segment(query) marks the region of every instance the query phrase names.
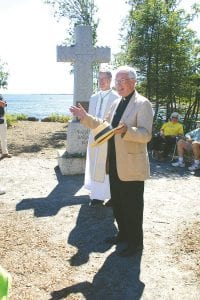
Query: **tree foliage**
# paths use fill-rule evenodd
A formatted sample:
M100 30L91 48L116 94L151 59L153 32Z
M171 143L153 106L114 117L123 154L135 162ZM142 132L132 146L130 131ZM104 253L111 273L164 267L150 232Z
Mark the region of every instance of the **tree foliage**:
M4 88L3 89L7 88L8 82L7 83L9 73L8 72L6 69L7 68L7 64L0 59L0 88Z
M97 17L98 8L94 5L94 0L44 0L44 3L52 5L54 12L55 17L59 19L64 18L69 21L69 26L67 29L67 36L64 43L74 43L74 27L81 25L88 25L92 27L92 35L93 45L95 45L97 41L97 28L99 23L99 19ZM96 77L99 69L99 65L94 63L93 68L93 77ZM94 91L97 85L93 81ZM70 72L73 73L73 68Z
M196 37L195 33L187 26L199 11L198 5L194 5L192 14L186 14L184 10L178 9L178 0L129 0L130 9L128 17L124 22L124 28L122 39L122 51L116 57L115 64L127 64L135 66L138 70L141 83L139 87L155 105L155 117L156 117L160 107L165 107L166 111L166 120L173 110L181 110L184 106L186 118L197 118L199 111L199 83L200 79L199 70L199 59L200 50L199 45L200 41Z
M72 41L74 31L74 27L80 25L89 25L92 27L93 39L93 43L94 45L97 41L97 33L96 33L99 21L100 20L96 17L98 9L95 5L93 0L45 0L44 3L52 5L53 9L54 9L55 15L58 19L62 18L66 18L69 22L69 27L67 31L69 36L68 35L68 40Z

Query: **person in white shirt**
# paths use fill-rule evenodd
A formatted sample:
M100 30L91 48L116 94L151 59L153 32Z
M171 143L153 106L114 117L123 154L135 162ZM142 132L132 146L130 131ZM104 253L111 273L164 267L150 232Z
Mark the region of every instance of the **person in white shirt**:
M174 163L172 163L172 166L177 167L185 167L184 157L184 153L187 152L192 152L194 157L194 161L192 165L187 169L190 171L195 171L200 169L200 120L196 121L197 125L197 128L194 130L190 132L189 132L185 135L185 139L182 139L178 141L177 146L178 157L178 161Z
M0 143L2 154L0 158L0 159L7 158L11 158L12 156L12 155L8 153L7 144L7 124L5 116L5 108L7 105L7 104L2 95L0 95Z
M109 179L108 175L104 172L99 175L99 170L105 170L106 159L107 155L107 142L97 147L91 147L91 145L94 141L94 136L93 138L92 132L90 132L87 149L86 162L85 172L84 187L89 191L89 195L91 200L90 205L93 206L100 205L104 205L104 201L110 199L110 188ZM110 71L104 70L100 70L98 75L98 79L99 91L91 96L89 104L89 114L90 114L98 118L104 119L108 112L110 108L113 101L119 97L117 93L111 89L112 74Z

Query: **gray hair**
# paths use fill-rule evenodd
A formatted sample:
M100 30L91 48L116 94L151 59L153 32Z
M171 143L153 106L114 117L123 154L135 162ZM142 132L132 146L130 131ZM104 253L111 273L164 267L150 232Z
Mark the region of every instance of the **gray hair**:
M103 70L99 70L99 74L102 73L106 74L108 78L112 78L112 73L109 71Z
M178 112L173 112L170 117L170 118L174 117L179 119L179 115Z
M117 74L118 72L122 72L127 73L129 78L131 79L135 79L133 80L137 81L137 75L136 71L133 67L127 66L121 66L117 68L116 73Z

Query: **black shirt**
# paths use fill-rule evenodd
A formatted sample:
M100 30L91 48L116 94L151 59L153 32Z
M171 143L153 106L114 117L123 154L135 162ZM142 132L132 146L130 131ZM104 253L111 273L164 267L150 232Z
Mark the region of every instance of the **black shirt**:
M0 117L3 117L5 113L5 111L4 107L0 107Z
M121 99L121 100L117 108L113 119L111 124L113 128L117 127L126 108L129 102L135 91L132 92L132 93L125 97ZM113 161L115 165L116 163L116 157L115 148L114 135L112 138L108 140L108 157L111 164Z
M111 124L113 128L117 127L126 108L131 98L134 93L134 90L132 93L125 97L121 99L121 100L117 108L113 119Z

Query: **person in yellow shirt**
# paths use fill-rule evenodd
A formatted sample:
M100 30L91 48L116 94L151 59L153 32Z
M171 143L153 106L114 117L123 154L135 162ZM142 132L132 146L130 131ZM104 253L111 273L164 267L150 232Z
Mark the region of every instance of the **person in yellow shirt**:
M167 122L163 124L158 135L154 136L152 140L152 148L157 151L161 151L162 149L163 154L162 154L164 159L168 156L171 149L174 144L175 146L178 137L180 137L184 135L183 126L179 121L179 115L177 112L173 112L170 117L170 121Z

